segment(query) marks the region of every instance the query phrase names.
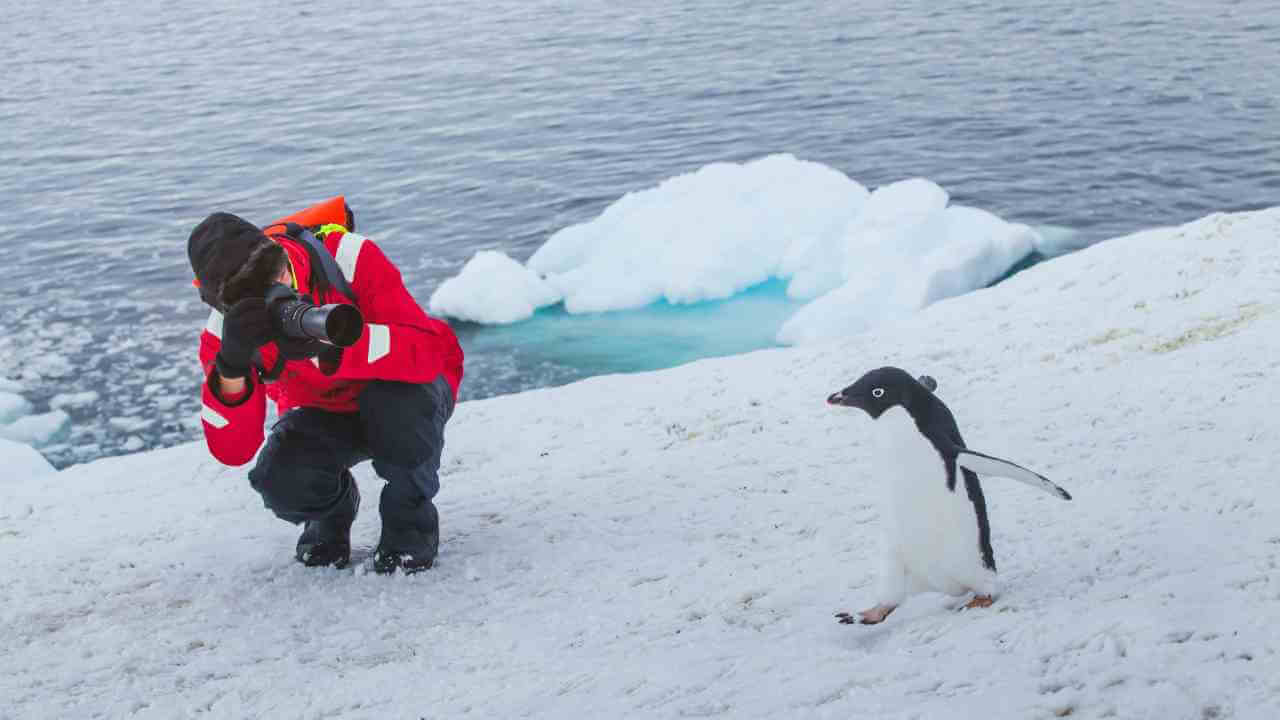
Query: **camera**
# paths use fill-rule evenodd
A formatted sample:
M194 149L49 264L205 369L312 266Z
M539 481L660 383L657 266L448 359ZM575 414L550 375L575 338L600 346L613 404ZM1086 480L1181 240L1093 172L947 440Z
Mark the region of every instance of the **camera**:
M287 286L277 283L266 292L265 301L276 332L287 338L301 340L309 339L339 347L349 347L359 340L363 332L364 322L362 314L355 305L340 303L317 306L310 298L300 296Z

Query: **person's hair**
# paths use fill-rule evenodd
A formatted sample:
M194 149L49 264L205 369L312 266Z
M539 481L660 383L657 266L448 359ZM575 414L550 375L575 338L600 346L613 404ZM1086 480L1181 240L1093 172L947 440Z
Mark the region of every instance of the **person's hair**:
M224 307L230 307L242 299L254 297L263 297L268 289L287 265L287 257L283 247L264 238L264 242L253 249L244 264L223 282L218 294L219 300Z

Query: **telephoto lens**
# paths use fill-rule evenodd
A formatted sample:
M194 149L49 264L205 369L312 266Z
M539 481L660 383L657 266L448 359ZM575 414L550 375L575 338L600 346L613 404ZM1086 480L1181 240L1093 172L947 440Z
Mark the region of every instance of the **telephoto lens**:
M355 305L341 303L317 306L308 298L300 296L286 286L277 284L268 291L265 297L276 331L287 337L297 339L312 339L339 347L349 347L359 340L363 331L364 321L361 313Z

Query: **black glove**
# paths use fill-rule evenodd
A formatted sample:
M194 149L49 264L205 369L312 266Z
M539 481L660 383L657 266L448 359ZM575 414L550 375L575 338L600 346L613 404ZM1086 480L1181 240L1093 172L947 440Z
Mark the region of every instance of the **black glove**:
M220 376L228 380L247 376L254 352L274 337L273 326L264 298L245 298L234 304L224 315L221 347L215 359L216 366Z

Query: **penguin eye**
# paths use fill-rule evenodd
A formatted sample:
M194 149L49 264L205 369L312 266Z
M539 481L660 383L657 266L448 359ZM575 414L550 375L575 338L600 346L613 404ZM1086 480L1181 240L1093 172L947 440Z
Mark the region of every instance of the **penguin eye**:
M871 393L873 397L878 399L884 396L885 392L883 388L874 388Z

